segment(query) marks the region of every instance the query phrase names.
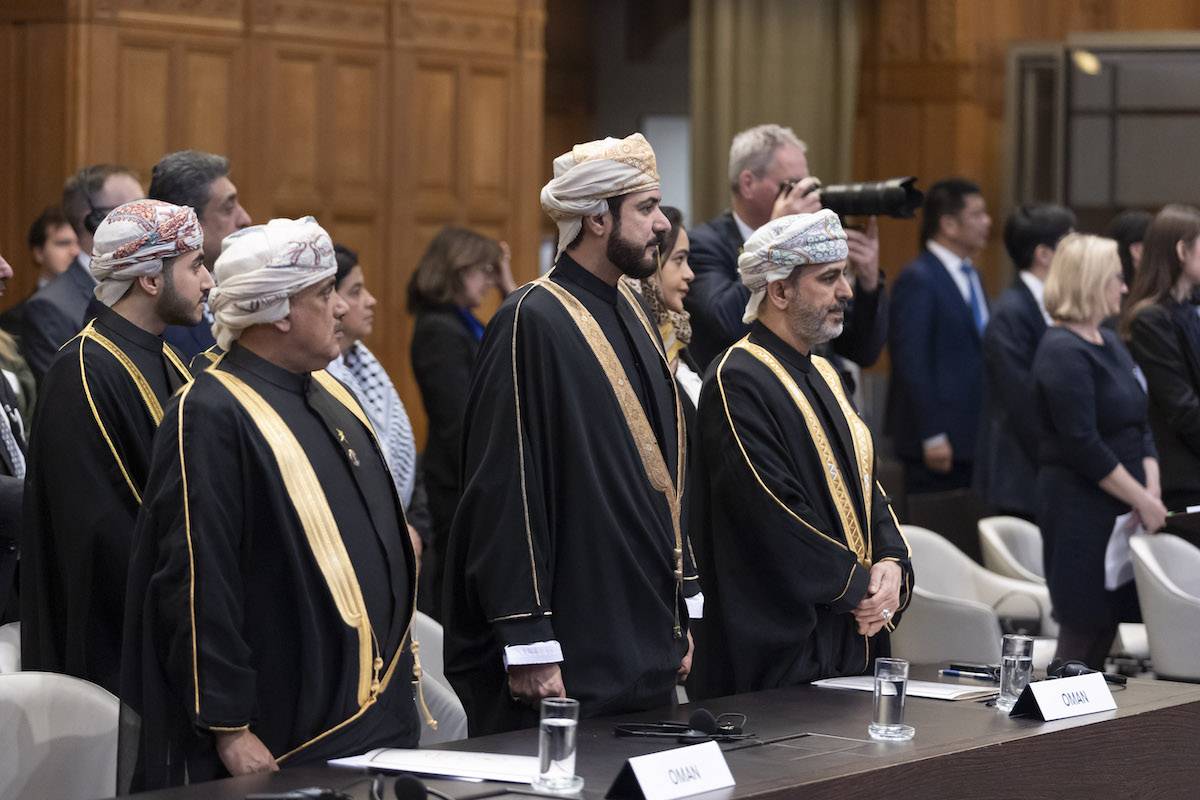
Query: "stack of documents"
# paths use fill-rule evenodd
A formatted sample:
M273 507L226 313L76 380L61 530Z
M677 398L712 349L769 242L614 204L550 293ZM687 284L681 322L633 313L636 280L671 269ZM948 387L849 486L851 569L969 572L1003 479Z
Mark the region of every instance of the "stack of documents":
M984 688L973 686L915 680L908 680L906 694L909 696L953 701L964 700L976 700L997 696L999 692L998 687ZM872 675L856 676L816 680L812 685L829 688L851 689L870 692L874 692L874 679Z

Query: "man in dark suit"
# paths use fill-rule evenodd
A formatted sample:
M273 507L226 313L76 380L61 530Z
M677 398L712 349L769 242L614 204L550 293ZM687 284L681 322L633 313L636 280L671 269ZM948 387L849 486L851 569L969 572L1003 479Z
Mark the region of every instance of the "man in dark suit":
M27 302L37 290L42 288L66 271L80 253L78 238L61 209L54 205L45 209L31 225L27 237L27 241L31 257L38 269L37 285L25 298L0 315L0 327L21 341L24 337L24 318Z
M1009 256L1018 271L1017 278L995 303L983 338L984 380L984 405L982 439L977 454L974 481L978 491L996 512L1033 520L1038 435L1034 391L1031 372L1036 349L1050 321L1043 300L1044 286L1058 242L1076 226L1075 214L1062 206L1048 205L1021 205L1007 218L1003 239Z
M131 170L125 167L111 164L86 166L66 181L63 193L63 210L78 238L79 254L63 274L36 292L25 304L23 318L25 337L21 348L36 378L40 381L60 347L83 327L96 283L89 270L95 230L113 208L145 196L142 187Z
M703 369L715 356L748 332L751 327L742 320L750 294L738 278L737 259L742 246L754 231L772 219L789 214L810 213L820 209L819 180L810 176L804 146L791 129L768 123L737 133L731 145L729 167L732 207L718 217L689 230L690 244L689 264L696 275L684 304L691 316L693 335L688 351ZM865 232L847 228L850 264L856 280L854 299L847 310L844 333L832 342L832 353L867 367L875 362L884 346L887 329L887 298L878 261L879 244L875 219L870 220Z
M219 155L191 150L182 150L165 155L153 168L148 197L183 206L189 206L196 212L204 233L204 262L211 270L221 252L222 243L229 234L252 224L252 220L240 203L237 188L230 179L228 159ZM202 320L193 326L168 326L162 337L189 360L216 344L211 329L213 320L206 303Z
M957 177L934 183L925 197L921 235L925 249L906 267L893 286L890 334L891 376L888 406L888 423L898 457L905 466L905 483L908 494L970 487L982 401L982 334L988 320L987 298L971 261L987 244L991 223L978 185Z
M18 565L19 539L25 471L25 439L16 397L10 379L15 380L11 373L0 369L0 625L18 619L18 605L15 584ZM4 292L7 282L13 274L9 263L0 254L0 297Z

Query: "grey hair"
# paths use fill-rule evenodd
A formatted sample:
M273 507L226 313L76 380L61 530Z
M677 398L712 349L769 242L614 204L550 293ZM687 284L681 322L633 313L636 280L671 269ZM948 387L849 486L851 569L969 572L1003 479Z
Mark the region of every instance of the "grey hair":
M729 162L729 178L731 189L735 194L739 187L739 177L743 170L748 170L757 177L761 177L766 172L773 160L776 150L782 146L789 145L797 147L803 152L807 151L807 145L798 138L792 129L775 124L763 124L742 131L735 135L731 143Z
M183 150L166 155L154 166L148 194L150 198L192 208L200 216L211 197L211 183L229 172L229 159L219 155L192 150Z

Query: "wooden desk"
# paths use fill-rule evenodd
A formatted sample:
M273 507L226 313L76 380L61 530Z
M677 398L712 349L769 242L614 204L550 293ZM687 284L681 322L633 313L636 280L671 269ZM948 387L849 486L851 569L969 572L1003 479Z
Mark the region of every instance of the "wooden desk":
M1200 796L1200 686L1161 681L1130 680L1127 689L1114 692L1118 710L1050 723L1008 717L981 703L908 698L905 721L917 729L915 740L902 744L872 742L865 733L873 707L870 693L802 686L719 699L702 704L715 714L735 711L748 715L746 730L764 739L791 737L771 744L735 743L722 745L738 786L706 796L705 800L861 799L880 800L903 793L912 798L1087 798L1192 798ZM601 800L626 758L671 747L670 741L615 738L611 720L587 720L580 725L577 770L586 780L584 800ZM207 799L240 800L249 792L276 791L316 785L340 789L362 776L350 770L313 767L214 782L138 796L155 800ZM446 748L536 755L536 729L453 743ZM510 785L428 781L459 800L478 800L521 790ZM693 707L684 706L672 711L627 716L623 720L686 719ZM362 783L347 790L355 798L369 798L368 784ZM914 667L914 677L930 677Z

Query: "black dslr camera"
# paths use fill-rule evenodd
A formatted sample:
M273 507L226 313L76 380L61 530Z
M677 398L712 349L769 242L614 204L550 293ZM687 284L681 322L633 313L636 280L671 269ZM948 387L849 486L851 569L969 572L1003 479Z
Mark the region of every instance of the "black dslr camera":
M912 218L922 204L924 195L915 185L917 179L914 175L880 181L817 186L810 190L820 190L822 206L833 211L842 217L879 215L897 218ZM780 184L780 195L789 192L799 181L788 181Z

